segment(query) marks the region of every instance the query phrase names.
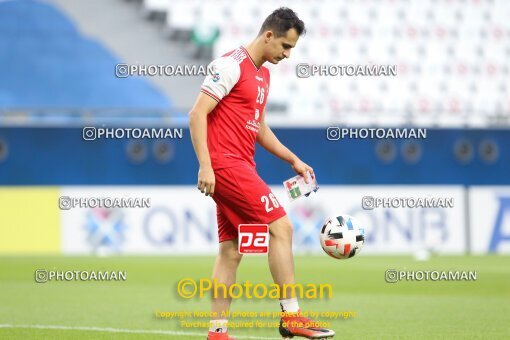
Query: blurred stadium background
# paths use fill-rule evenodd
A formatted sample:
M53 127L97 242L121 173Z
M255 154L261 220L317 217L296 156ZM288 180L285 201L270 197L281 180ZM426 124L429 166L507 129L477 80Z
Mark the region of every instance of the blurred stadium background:
M257 152L256 160L261 176L271 185L295 224L296 271L301 282L335 282L333 300L302 302L303 309L357 311L358 318L332 321L339 337L388 338L505 338L509 335L510 265L510 3L500 0L275 1L177 0L40 0L0 1L0 338L203 338L203 329L183 329L176 320L160 320L154 317L155 310L208 310L208 300L180 300L175 293L176 282L183 277L209 277L217 247L215 205L195 189L197 164L187 129L187 114L199 90L203 77L115 77L115 64L201 65L254 38L264 18L278 6L290 6L305 22L308 33L300 39L289 60L275 67L271 66L271 85L266 118L280 140L314 168L322 189L308 198L289 203L280 183L293 175L291 168L264 151ZM349 213L364 222L367 239L361 256L345 262L333 261L321 253L317 233L328 214ZM398 64L397 77L296 77L296 64ZM118 139L83 140L82 127L183 127L185 138L166 140ZM351 139L328 141L325 130L331 126L346 127L427 128L427 139L401 140ZM384 271L391 268L413 270L478 270L478 282L402 282L395 285L384 283ZM127 270L128 280L124 283L62 282L34 283L36 270ZM361 209L363 196L454 197L453 209ZM150 209L59 209L58 197L151 197ZM271 282L264 257L245 257L238 281ZM239 310L276 310L273 301L236 301L232 307ZM274 329L233 330L243 338L276 338Z

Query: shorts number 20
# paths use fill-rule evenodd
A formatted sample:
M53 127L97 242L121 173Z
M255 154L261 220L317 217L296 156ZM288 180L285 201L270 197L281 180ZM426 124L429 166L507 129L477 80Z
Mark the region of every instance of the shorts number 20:
M261 202L263 202L265 204L265 208L266 212L271 212L274 208L278 208L281 206L280 205L273 193L269 193L269 195L267 196L261 196ZM272 202L272 207L271 205Z

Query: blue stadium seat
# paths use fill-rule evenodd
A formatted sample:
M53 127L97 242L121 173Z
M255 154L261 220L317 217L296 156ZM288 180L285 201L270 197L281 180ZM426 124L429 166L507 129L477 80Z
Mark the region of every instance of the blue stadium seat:
M101 44L80 34L73 23L61 12L49 4L29 0L0 2L0 52L0 74L0 108L39 108L43 107L125 108L139 109L144 108L167 110L171 107L171 100L144 79L133 77L120 79L115 76L115 65L122 62Z

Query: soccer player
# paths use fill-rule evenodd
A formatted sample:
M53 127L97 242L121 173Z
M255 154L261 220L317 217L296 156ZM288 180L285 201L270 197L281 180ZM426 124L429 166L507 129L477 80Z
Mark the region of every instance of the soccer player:
M305 30L303 21L289 8L279 8L266 18L256 38L245 47L241 46L210 63L215 73L206 77L193 107L189 114L189 123L192 142L199 162L198 189L207 196L211 196L217 204L217 217L219 241L219 251L213 271L213 279L227 287L235 283L237 269L243 255L238 252L238 225L246 223L268 224L270 235L268 256L269 266L274 282L280 286L294 284L294 267L292 249L292 225L284 210L270 189L257 173L254 160L255 142L276 156L289 163L295 172L307 178L307 174L314 178L313 170L280 142L265 122L264 108L267 100L270 84L269 70L262 65L266 62L277 64L282 60L290 57L291 50ZM327 329L309 327L314 322L301 316L297 299L289 289L284 298L280 299L280 308L287 314L281 319L280 332L283 337L301 336L312 339L332 337L336 333ZM221 314L229 310L231 299L219 296L212 299L212 311L220 317L211 321L208 339L232 339L227 333L227 321Z

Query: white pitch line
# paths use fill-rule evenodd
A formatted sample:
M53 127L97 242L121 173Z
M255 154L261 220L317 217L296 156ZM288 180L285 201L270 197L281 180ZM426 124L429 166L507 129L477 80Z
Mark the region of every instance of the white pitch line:
M101 332L120 333L143 334L159 334L163 335L186 336L205 336L205 333L199 333L178 331L164 330L141 330L125 329L93 327L83 326L73 326L51 325L22 325L0 324L0 328L17 328L40 329L68 330L93 331ZM242 336L235 335L235 339L248 339L271 340L282 340L278 337L273 338L271 337L264 337Z

